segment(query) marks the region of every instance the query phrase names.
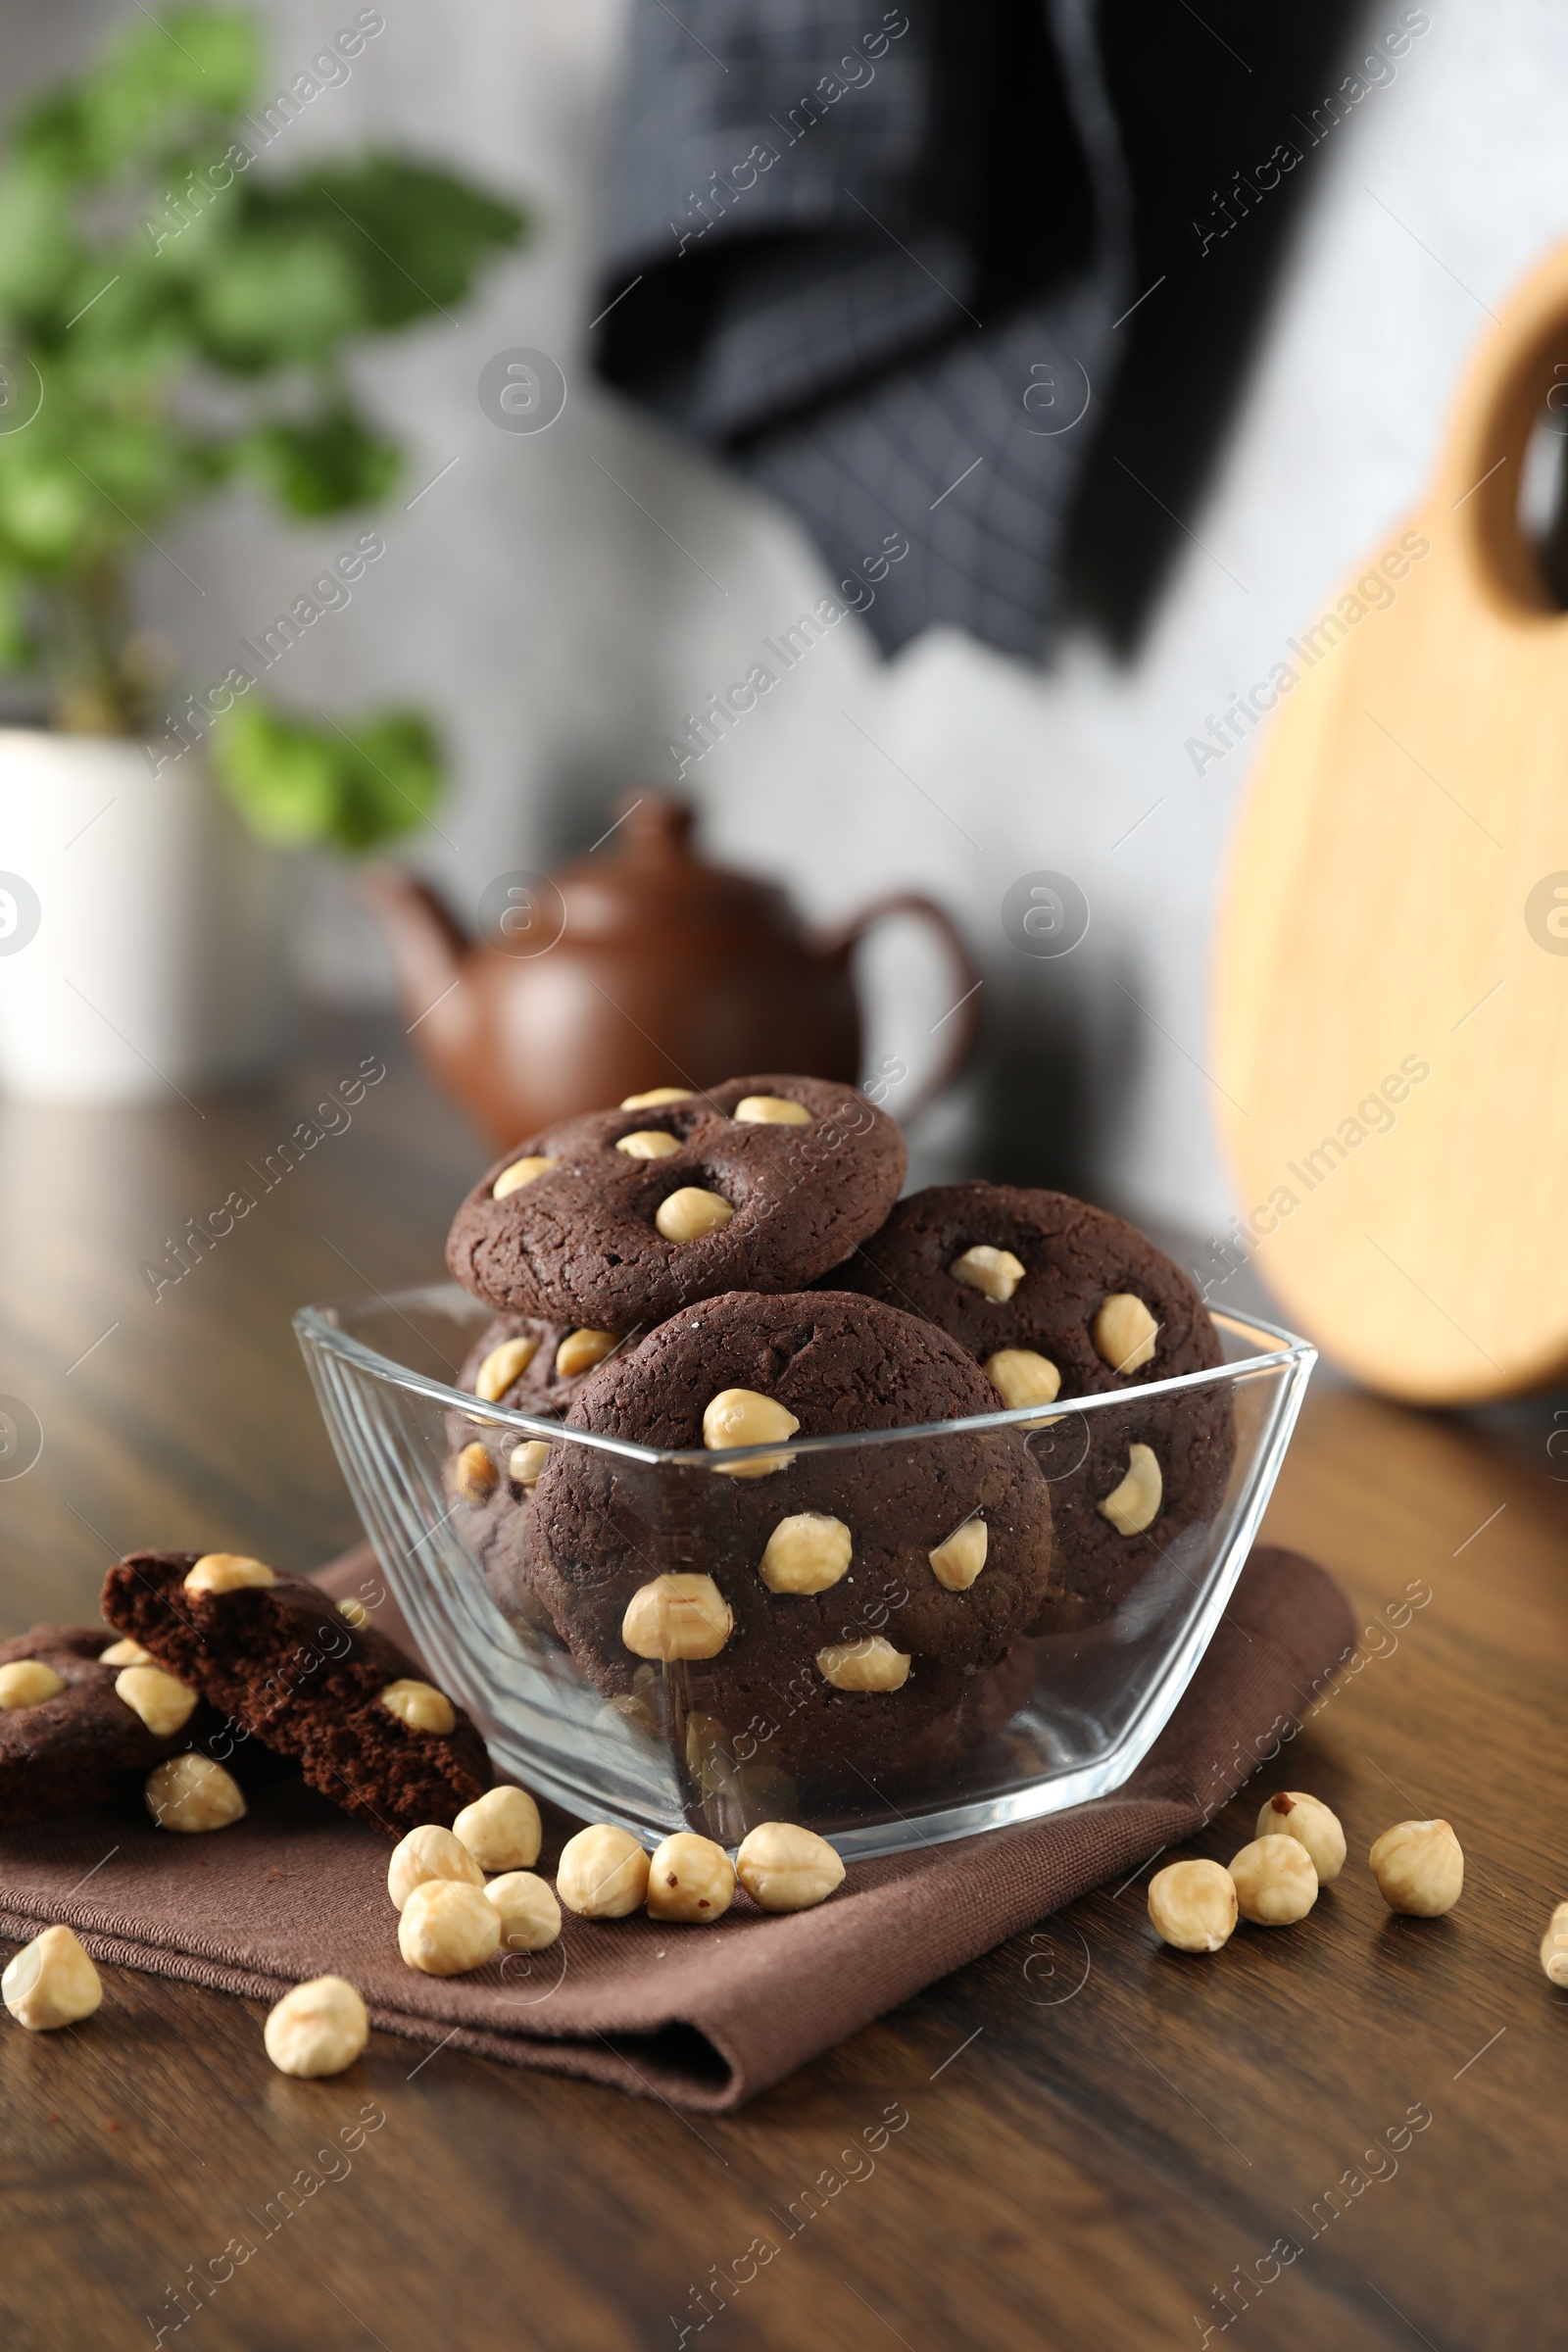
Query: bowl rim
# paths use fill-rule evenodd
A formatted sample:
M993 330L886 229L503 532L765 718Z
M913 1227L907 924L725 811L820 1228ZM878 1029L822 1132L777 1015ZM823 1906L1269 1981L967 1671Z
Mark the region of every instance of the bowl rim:
M340 1358L361 1373L483 1425L555 1444L566 1443L650 1467L672 1466L710 1475L731 1475L764 1456L781 1467L799 1457L866 1446L1011 1429L1030 1431L1109 1408L1232 1384L1245 1377L1315 1364L1319 1350L1307 1339L1259 1315L1206 1306L1211 1323L1247 1339L1273 1341L1251 1356L1125 1391L1002 1409L994 1413L725 1449L662 1448L569 1426L565 1420L522 1413L485 1400L415 1370L354 1337L337 1318L346 1310L375 1302L401 1313L403 1306L464 1299L478 1304L463 1287L451 1281L307 1303L291 1319L302 1344Z

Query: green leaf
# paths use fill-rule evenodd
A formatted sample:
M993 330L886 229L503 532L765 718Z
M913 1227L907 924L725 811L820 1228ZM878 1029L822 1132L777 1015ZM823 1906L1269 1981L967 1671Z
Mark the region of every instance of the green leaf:
M281 366L318 364L364 321L362 289L335 237L306 228L277 230L229 240L214 250L213 266L194 286L194 322L207 356L235 373L256 374Z
M280 505L302 516L321 515L378 502L388 491L402 467L397 446L378 435L347 405L335 406L309 422L270 422L247 437L240 450L240 464L270 489Z
M519 240L525 218L516 208L444 172L382 154L359 163L318 165L280 186L247 187L245 201L258 219L311 227L333 236L360 288L360 313L366 325L382 330L394 329L463 300L484 261Z
M175 8L119 29L84 74L45 91L20 114L12 137L17 155L63 177L94 184L243 110L256 86L260 64L258 34L249 17L216 8Z
M352 724L316 726L258 704L238 703L216 726L211 743L215 774L254 832L276 847L330 846L349 853L367 850L421 825L439 799L443 783L442 760L430 724L417 712L399 709L370 713Z

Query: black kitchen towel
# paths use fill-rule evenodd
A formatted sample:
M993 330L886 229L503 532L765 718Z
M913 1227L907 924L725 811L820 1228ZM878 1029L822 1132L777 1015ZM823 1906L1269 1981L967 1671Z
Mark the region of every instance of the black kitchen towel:
M1129 198L1090 22L1090 0L633 0L624 118L612 149L613 176L605 273L588 341L601 373L785 501L814 534L848 602L891 652L932 621L959 626L1004 651L1038 659L1052 639L1066 512L1108 391L1114 320L1126 303Z

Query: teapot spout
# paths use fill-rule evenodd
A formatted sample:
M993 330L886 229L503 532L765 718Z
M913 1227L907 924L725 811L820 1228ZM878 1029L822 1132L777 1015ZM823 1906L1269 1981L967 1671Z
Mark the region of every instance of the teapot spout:
M402 1004L411 1025L423 1024L427 1014L436 1036L420 1038L427 1050L439 1041L449 1051L461 1047L475 1019L476 1007L470 991L461 986L472 947L437 894L427 884L395 868L384 866L365 870L358 880L359 893L377 918L388 943Z

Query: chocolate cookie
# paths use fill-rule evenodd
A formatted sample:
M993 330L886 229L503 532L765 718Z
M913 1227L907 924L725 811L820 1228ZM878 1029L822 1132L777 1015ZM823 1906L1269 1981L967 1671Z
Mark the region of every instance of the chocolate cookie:
M535 1489L531 1580L583 1672L608 1694L629 1694L641 1660L658 1659L677 1689L673 1716L699 1714L719 1725L742 1763L755 1753L816 1788L835 1781L853 1794L956 1753L992 1727L970 1692L1044 1604L1052 1555L1050 1494L1018 1430L957 1433L780 1457L765 1453L719 1468L734 1446L881 1431L981 1415L996 1409L986 1379L947 1336L900 1311L839 1294L730 1294L683 1311L593 1376L567 1417L567 1426L699 1456L691 1467L642 1469L622 1457L565 1445L552 1447Z
M1210 1521L1224 1494L1234 1455L1234 1424L1229 1394L1201 1390L1139 1402L1140 1390L1222 1362L1218 1340L1200 1295L1185 1273L1129 1223L1062 1194L974 1182L927 1189L900 1201L885 1225L833 1279L844 1288L926 1317L954 1336L986 1370L1002 1402L1018 1405L1060 1397L1126 1394L1128 1409L1061 1420L1031 1442L1052 1488L1059 1574L1031 1631L1053 1631L1103 1620L1150 1571L1170 1558L1178 1537Z
M482 1740L466 1715L420 1678L408 1657L374 1628L349 1621L355 1604L335 1605L315 1587L235 1555L147 1551L126 1556L106 1577L102 1606L108 1622L142 1644L169 1670L268 1745L297 1759L308 1782L347 1812L370 1821L393 1837L423 1823L447 1824L489 1786L492 1776ZM187 1580L199 1564L212 1589L194 1589Z
M690 1302L741 1289L771 1294L800 1290L842 1261L888 1214L904 1178L906 1153L897 1123L846 1085L789 1075L730 1079L707 1093L589 1114L543 1131L495 1163L462 1204L448 1238L447 1264L465 1288L502 1311L622 1333L653 1327Z
M203 1745L220 1729L215 1715L194 1696L188 1715L170 1734L156 1735L116 1685L127 1661L114 1634L105 1630L45 1624L0 1642L0 1827L46 1819L138 1794L152 1767L192 1745ZM22 1667L37 1667L35 1674L6 1673Z

